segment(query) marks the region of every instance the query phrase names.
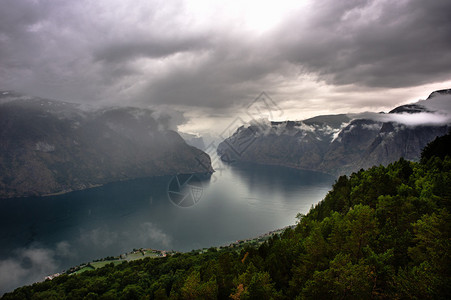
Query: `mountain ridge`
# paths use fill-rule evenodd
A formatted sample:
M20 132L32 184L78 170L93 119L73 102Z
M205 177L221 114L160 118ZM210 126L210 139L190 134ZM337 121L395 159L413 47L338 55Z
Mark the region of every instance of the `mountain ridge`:
M223 161L230 162L239 161L273 165L279 165L302 169L319 171L335 175L343 173L349 174L363 168L381 164L386 165L402 157L409 160L417 161L424 146L438 136L445 135L451 128L449 117L446 123L437 123L434 119L434 114L440 115L437 111L427 106L438 96L451 96L451 89L432 92L426 100L417 103L402 105L393 109L388 113L366 113L354 115L343 114L318 116L301 121L263 122L250 124L240 128L233 134L218 145L217 151ZM431 119L431 123L421 123L420 117L426 117Z
M0 92L0 198L6 198L28 196L38 196L79 190L111 182L145 177L183 173L201 173L212 172L209 156L202 151L185 143L178 133L162 126L151 110L127 107L111 107L88 110L78 104L25 96L17 93Z

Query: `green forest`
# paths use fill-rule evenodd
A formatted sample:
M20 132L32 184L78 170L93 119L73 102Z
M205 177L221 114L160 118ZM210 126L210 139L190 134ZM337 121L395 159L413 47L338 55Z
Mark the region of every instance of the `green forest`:
M451 134L432 141L423 151L420 162L412 162L402 159L385 167L377 166L338 178L328 195L305 215L299 214L297 226L271 238L259 246L246 245L238 250L233 248L213 249L201 254L197 251L177 254L161 258L147 258L117 265L109 264L102 268L77 275L63 275L51 280L19 288L13 292L3 295L4 299L280 299L451 299L451 220L450 216L451 190Z

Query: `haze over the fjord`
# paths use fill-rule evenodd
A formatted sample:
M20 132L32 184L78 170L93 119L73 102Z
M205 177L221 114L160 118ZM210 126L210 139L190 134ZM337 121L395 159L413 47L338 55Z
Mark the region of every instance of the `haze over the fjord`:
M81 103L154 107L162 106L170 111L183 111L181 130L192 132L208 132L215 126L220 132L238 115L245 115L245 109L262 91L266 91L281 109L277 119L301 119L320 114L389 110L398 105L426 98L431 91L451 87L451 22L449 16L451 2L446 0L366 1L357 0L337 1L328 0L314 1L138 1L106 0L98 1L2 0L0 12L0 88L45 97Z

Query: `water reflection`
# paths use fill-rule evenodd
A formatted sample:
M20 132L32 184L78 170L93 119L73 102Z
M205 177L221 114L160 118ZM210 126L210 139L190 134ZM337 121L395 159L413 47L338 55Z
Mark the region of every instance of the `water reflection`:
M245 183L253 194L277 193L275 194L283 193L287 198L293 198L294 194L292 193L300 192L302 195L306 190L315 190L323 188L325 182L333 182L335 178L330 175L318 172L292 169L292 168L276 166L269 166L249 163L229 164L230 171L232 175Z

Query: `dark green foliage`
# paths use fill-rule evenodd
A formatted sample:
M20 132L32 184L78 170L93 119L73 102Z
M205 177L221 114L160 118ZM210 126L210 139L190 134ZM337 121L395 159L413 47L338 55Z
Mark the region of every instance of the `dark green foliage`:
M451 217L450 212L451 156L436 157L431 154L441 140L437 140L425 149L422 163L414 163L402 159L386 167L380 166L339 178L328 195L305 215L299 215L299 222L294 230L288 229L281 236L275 235L257 248L246 244L239 253L231 247L218 250L212 248L201 254L195 251L163 258L139 260L118 265L109 264L103 268L76 275L64 275L52 280L20 288L12 293L4 295L4 299L231 299L443 299L451 299Z
M423 150L421 154L421 158L423 162L427 161L428 160L432 157L434 156L443 159L444 159L446 155L451 156L451 132L446 135L437 138L426 146Z

